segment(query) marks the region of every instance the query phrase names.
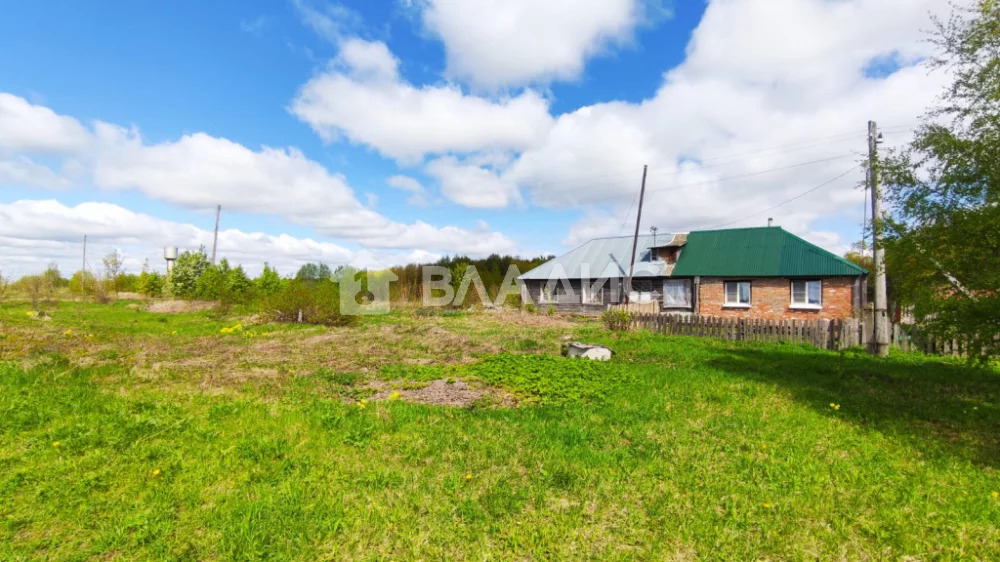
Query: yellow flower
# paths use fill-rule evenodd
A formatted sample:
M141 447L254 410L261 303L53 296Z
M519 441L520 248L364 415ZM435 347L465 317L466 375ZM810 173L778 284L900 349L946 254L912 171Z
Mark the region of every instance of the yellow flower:
M178 332L175 330L171 332L171 335L176 336Z
M397 391L395 391L390 394L389 399L391 401L399 400L400 398L400 393Z
M25 315L31 317L29 316L33 316L33 312L31 311L25 311Z
M840 409L840 405L835 403L830 403L829 407L835 410L839 410Z
M73 333L72 329L68 329L63 332L64 337L65 336L69 336Z
M773 506L769 503L764 503L763 506L765 509L769 509Z
M152 470L152 475L153 477L157 477L161 474L161 470L158 468Z
M53 447L60 447L61 443L60 441L56 441L52 443Z
M991 494L991 498L996 499L1000 499L1000 491L992 491Z
M767 444L762 444L761 447L764 450L768 449L767 448Z
M367 404L367 400L363 399L359 401L356 404L359 409L364 409Z
M467 480L471 480L472 479L472 475L471 473L467 473L465 476L466 481Z

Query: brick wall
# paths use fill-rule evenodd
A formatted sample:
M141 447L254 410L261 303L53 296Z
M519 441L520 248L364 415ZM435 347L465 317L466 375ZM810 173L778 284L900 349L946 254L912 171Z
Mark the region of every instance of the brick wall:
M790 307L791 293L790 280L786 278L751 278L751 299L750 308L728 308L723 306L725 301L724 288L724 278L702 278L699 299L698 299L700 315L741 318L745 317L773 319L834 319L851 317L854 312L854 294L855 278L851 277L823 278L822 297L822 308L818 310L808 310L794 309Z

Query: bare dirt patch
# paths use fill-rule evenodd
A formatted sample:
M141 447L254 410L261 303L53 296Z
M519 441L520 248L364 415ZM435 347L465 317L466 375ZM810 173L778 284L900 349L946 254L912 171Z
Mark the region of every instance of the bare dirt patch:
M474 404L485 402L495 406L508 408L517 407L517 400L515 396L505 390L493 387L483 386L472 386L459 379L451 381L443 379L436 379L419 388L403 388L402 381L386 382L377 380L367 384L366 388L378 390L375 394L371 396L368 400L388 400L398 393L398 399L409 402L443 406L464 407L469 407Z
M212 309L216 307L217 303L213 301L198 301L176 300L172 299L170 300L160 300L150 303L147 309L148 312L157 313L168 313L173 314L195 312Z

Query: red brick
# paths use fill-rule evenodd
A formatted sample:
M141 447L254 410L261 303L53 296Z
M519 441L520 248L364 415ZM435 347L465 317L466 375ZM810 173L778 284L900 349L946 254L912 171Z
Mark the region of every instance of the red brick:
M791 281L786 278L744 278L738 279L702 278L698 300L699 314L703 315L736 318L794 319L837 319L848 318L854 316L853 297L855 279L848 277L822 279L822 308L817 310L792 309L791 304ZM724 280L751 281L751 302L749 308L733 308L725 307Z

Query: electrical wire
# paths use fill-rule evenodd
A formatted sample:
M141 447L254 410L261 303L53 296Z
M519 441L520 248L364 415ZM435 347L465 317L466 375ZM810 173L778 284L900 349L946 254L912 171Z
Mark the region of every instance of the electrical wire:
M754 212L738 219L723 223L694 230L699 230L719 228L731 225L756 216L781 207L787 204L802 198L838 180L852 172L857 170L857 166L852 166L848 170L820 184L778 204L759 211Z

